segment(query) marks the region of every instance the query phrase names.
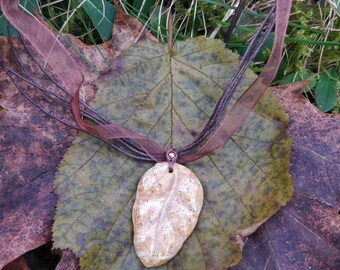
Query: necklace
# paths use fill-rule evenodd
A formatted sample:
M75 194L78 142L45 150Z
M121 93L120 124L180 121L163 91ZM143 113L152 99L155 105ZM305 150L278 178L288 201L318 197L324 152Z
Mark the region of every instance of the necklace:
M51 42L57 44L52 52L63 55L62 61L66 61L65 66L58 63L49 63L56 72L58 79L68 87L61 86L55 79L57 85L71 96L71 108L76 121L77 128L108 143L112 139L118 139L123 147L119 147L114 144L112 146L127 155L139 160L149 161L153 160L157 162L156 166L145 173L140 182L136 197L136 201L133 211L133 221L135 225L135 249L145 265L150 266L160 265L175 255L195 226L203 200L203 192L198 180L188 169L176 163L187 163L205 156L221 146L228 140L241 124L233 124L232 120L236 114L239 119L245 118L250 110L261 96L266 86L270 84L276 72L278 65L278 57L282 52L283 35L277 34L271 57L264 71L248 90L239 100L226 116L225 111L233 92L249 64L252 60L269 34L274 24L273 9L259 28L246 53L234 74L233 78L226 87L209 121L201 133L194 142L180 149L171 147L165 151L155 142L148 138L135 133L121 126L113 124L101 117L93 111L81 111L79 104L79 85L82 81L81 76L64 77L60 67L67 66L76 66L61 43L55 41L55 35L45 31ZM146 205L144 193L149 192L157 186L156 182L160 182L159 189L166 190L165 186L170 182L175 186L177 191L184 189L194 190L193 214L185 223L186 229L180 242L177 237L171 241L178 243L173 249L164 251L160 247L160 254L155 255L154 241L149 244L149 240L141 237L148 234L141 227L147 227L146 217L144 213ZM2 8L6 17L21 33L47 60L51 53L48 46L45 47L30 38L29 32L38 22L27 16L30 28L25 27L25 23L13 20L15 13L19 11L14 3L9 1L1 1ZM289 4L277 0L277 7L276 18L281 17L289 11ZM276 27L277 33L281 33L286 27L287 19L283 20L277 20ZM91 117L100 125L91 125L82 120L81 114ZM8 74L13 74L24 79L21 75L5 67ZM263 35L259 35L267 23L269 24ZM161 175L158 181L154 180L157 174ZM25 79L34 86L34 81ZM37 24L37 29L41 30L42 26ZM166 244L164 236L162 247ZM159 180L168 179L165 183ZM249 97L253 98L249 104Z

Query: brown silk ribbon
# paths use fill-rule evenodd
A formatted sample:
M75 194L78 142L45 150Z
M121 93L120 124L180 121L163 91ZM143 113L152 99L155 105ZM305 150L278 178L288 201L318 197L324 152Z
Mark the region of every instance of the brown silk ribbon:
M37 51L45 62L51 69L56 77L67 90L71 97L71 101L70 105L76 122L80 129L84 132L95 136L107 141L113 139L133 139L154 161L159 162L166 161L166 153L159 144L147 137L138 134L128 129L116 124L101 125L95 125L89 124L81 119L80 115L79 100L79 91L83 81L83 75L78 66L68 51L49 28L35 18L24 14L19 10L17 1L9 0L0 0L1 9L6 18ZM223 119L221 124L199 148L194 153L184 156L178 156L178 163L187 163L198 159L210 153L225 144L228 139L241 127L252 109L262 96L274 78L279 66L284 42L284 38L288 23L292 0L276 0L276 14L275 37L271 55L263 71L251 86L245 92Z
M212 152L225 144L242 125L245 121L250 112L263 95L267 88L275 78L278 69L281 61L281 56L283 48L285 35L287 29L292 1L292 0L276 0L275 25L275 36L272 51L267 63L259 76L243 94L231 109L224 117L220 125L198 149L193 153L189 155L177 158L179 163L187 163L198 159Z
M0 0L1 8L3 13L6 18L37 51L45 62L50 67L54 74L71 96L71 101L70 105L76 122L80 129L84 132L98 137L106 141L113 139L127 138L132 139L143 148L146 153L156 162L161 162L166 160L166 153L160 145L147 137L138 134L128 129L116 124L102 125L91 125L82 120L80 116L79 97L79 91L83 81L83 75L73 58L51 30L34 17L26 15L19 10L17 1L9 0Z

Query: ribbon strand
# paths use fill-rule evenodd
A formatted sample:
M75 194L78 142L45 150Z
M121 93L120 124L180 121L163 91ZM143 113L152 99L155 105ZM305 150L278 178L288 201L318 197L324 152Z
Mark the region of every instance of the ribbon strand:
M284 36L287 28L292 0L276 0L275 20L272 16L274 9L270 12L260 26L232 78L226 87L207 125L196 140L191 144L175 152L179 163L187 163L198 159L212 152L226 143L231 136L241 127L250 112L262 96L274 78L280 64L284 41ZM128 149L135 153L133 157L142 160L150 160L161 162L168 160L167 153L159 144L147 137L138 134L122 126L111 123L97 114L90 107L86 106L89 111L88 115L92 115L97 125L90 124L83 120L81 115L86 115L85 111L80 109L79 91L84 79L82 73L77 64L68 51L50 29L35 18L24 14L19 10L17 1L9 0L0 0L0 6L5 17L38 52L46 64L48 64L57 80L53 80L51 76L48 76L57 87L63 90L69 95L71 100L69 104L77 126L82 131L100 139L111 145L113 139L118 139ZM226 108L245 71L271 31L275 21L275 36L271 55L261 74L244 93L228 113L225 113ZM38 88L49 98L54 99L30 78L25 81ZM6 68L6 72L25 78ZM263 35L260 33L268 22L267 29ZM131 156L124 148L119 150ZM43 68L40 69L46 74Z

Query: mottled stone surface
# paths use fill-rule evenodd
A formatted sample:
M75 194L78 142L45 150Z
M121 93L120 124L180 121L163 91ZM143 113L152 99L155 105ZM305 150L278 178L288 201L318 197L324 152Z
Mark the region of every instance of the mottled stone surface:
M173 173L169 173L167 162L163 163L158 163L147 171L140 180L138 187L132 214L134 229L134 245L136 253L146 267L151 267L158 266L166 262L175 256L195 227L203 204L203 190L199 180L190 169L175 163Z

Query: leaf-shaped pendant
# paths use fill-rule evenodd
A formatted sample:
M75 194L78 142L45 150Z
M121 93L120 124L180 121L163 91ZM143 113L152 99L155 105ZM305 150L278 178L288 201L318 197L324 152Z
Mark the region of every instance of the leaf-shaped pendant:
M153 267L158 266L166 262L175 256L195 227L203 202L203 190L200 182L191 170L179 164L175 163L173 168L173 172L169 174L168 163L157 163L144 174L138 185L135 202L133 208L132 215L134 230L134 245L137 255L146 267Z

